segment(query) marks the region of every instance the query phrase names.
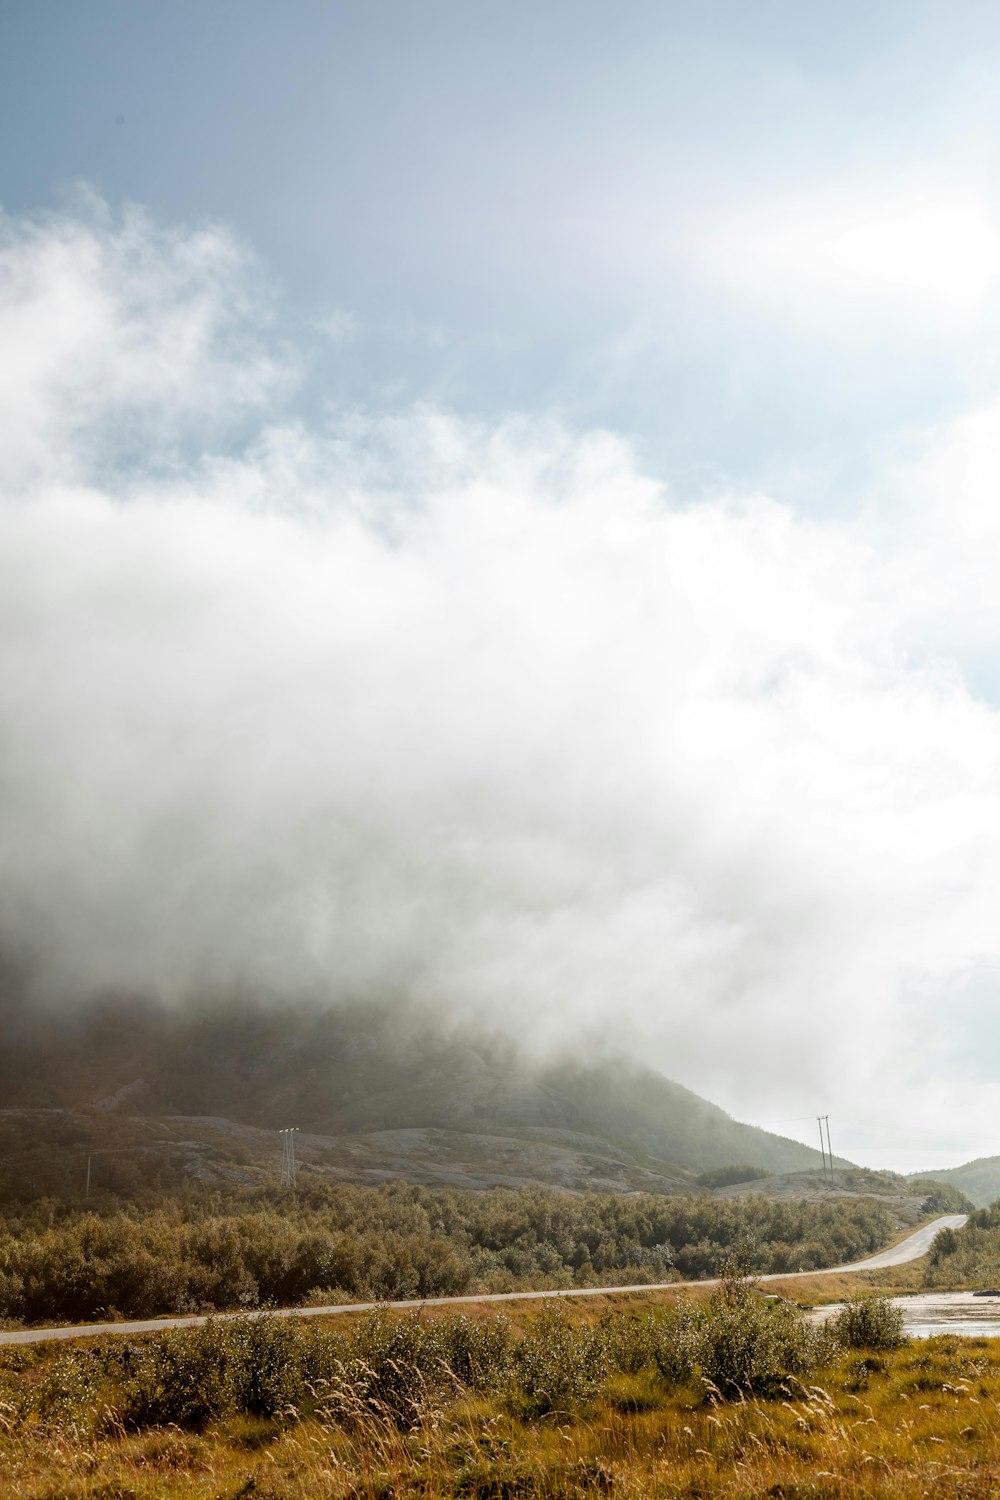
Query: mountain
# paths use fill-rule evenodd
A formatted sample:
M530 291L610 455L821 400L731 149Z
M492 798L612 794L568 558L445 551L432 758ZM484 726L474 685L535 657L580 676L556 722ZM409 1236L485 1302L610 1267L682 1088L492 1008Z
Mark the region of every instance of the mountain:
M919 1179L941 1181L959 1188L976 1207L985 1207L1000 1197L1000 1156L979 1158L954 1168L934 1170L910 1175L911 1182Z
M44 1112L62 1111L77 1154L99 1139L102 1151L147 1151L186 1161L197 1174L218 1158L223 1138L250 1175L271 1165L278 1128L298 1126L300 1157L310 1169L367 1181L395 1177L476 1185L540 1181L568 1187L671 1190L690 1184L698 1173L740 1162L774 1173L806 1171L821 1164L815 1149L739 1122L688 1089L622 1056L580 1055L535 1062L503 1036L450 1027L428 1013L397 1006L263 1005L227 999L171 1011L131 997L108 998L63 1013L35 1009L8 996L0 1008L5 1045L0 1062L0 1105L7 1128L7 1154L17 1154L12 1135L30 1138Z

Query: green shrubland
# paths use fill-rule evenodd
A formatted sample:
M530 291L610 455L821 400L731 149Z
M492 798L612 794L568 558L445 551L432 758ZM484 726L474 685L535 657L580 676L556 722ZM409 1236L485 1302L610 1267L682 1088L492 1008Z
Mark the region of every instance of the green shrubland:
M1000 1198L988 1207L973 1210L962 1229L943 1229L934 1240L925 1270L925 1284L930 1287L974 1287L989 1288L1000 1287Z
M294 1304L307 1300L388 1300L520 1289L647 1283L715 1276L736 1251L751 1273L809 1270L856 1259L886 1244L894 1226L886 1207L872 1199L776 1201L758 1197L570 1195L542 1189L473 1192L394 1185L378 1188L322 1185L284 1196L273 1190L177 1195L145 1205L108 1199L89 1211L44 1201L7 1215L0 1226L0 1318L31 1324Z

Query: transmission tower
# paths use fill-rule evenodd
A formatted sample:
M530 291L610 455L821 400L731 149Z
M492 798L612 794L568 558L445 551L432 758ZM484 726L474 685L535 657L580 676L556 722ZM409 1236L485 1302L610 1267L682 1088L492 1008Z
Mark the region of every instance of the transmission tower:
M298 1127L290 1127L279 1130L282 1143L281 1169L279 1187L293 1189L296 1185L297 1164L295 1154L295 1144L294 1137L298 1132Z

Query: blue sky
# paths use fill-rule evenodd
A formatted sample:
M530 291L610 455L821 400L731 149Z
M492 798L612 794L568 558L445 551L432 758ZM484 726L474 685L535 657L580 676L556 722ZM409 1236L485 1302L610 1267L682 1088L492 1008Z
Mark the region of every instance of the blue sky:
M730 475L808 503L841 505L887 431L951 414L995 377L982 345L979 317L995 320L994 287L975 286L954 327L948 282L982 279L977 259L996 205L997 52L1000 18L991 4L605 4L309 3L7 3L1 10L0 186L9 211L56 203L79 180L116 202L134 200L169 222L224 222L254 248L275 285L277 323L311 359L307 397L390 407L428 398L474 414L545 409L576 425L606 424L634 439L649 466L689 494ZM882 212L889 256L934 233L942 215L965 215L952 243L911 251L932 261L905 296L873 245L853 247L859 261L811 281L786 261L802 223L825 213L831 233L846 213ZM762 246L769 224L787 243Z
M1 757L0 940L37 946L50 989L123 984L172 995L246 976L272 988L399 989L529 1029L543 1048L583 1035L621 1043L745 1119L831 1113L837 1148L869 1161L915 1167L997 1151L1000 858L1000 86L1000 13L993 4L734 4L66 3L0 3L0 602L0 687L13 712Z

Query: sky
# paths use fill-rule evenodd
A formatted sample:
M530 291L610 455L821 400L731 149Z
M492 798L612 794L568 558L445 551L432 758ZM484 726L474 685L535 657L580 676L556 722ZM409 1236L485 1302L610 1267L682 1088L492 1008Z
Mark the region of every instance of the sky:
M1 0L0 22L0 943L30 953L46 992L66 999L103 986L137 986L169 998L248 979L275 992L402 993L515 1029L541 1047L619 1044L736 1114L813 1142L815 1114L830 1114L834 1148L864 1163L914 1169L1000 1152L1000 505L1000 15L993 4L605 3L120 3Z

